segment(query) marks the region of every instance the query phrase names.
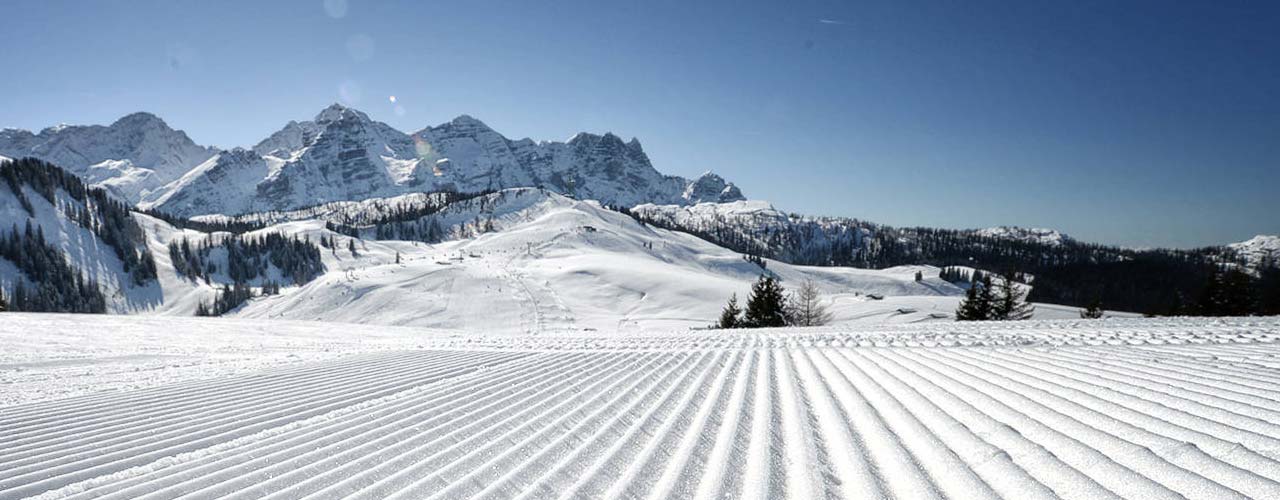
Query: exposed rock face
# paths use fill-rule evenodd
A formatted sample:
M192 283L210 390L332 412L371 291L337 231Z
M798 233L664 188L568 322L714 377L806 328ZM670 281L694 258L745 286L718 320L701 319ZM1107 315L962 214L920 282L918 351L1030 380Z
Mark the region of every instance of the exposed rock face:
M688 185L681 197L686 201L692 203L706 201L722 203L736 201L745 199L739 189L732 184L727 182L721 177L708 171Z

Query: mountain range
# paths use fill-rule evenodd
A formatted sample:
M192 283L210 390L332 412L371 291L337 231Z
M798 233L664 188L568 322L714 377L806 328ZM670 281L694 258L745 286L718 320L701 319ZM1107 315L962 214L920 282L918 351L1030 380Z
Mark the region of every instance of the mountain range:
M38 158L58 165L130 203L182 216L213 214L232 215L273 210L289 210L333 201L358 200L417 192L449 190L470 192L518 187L536 187L612 205L631 206L642 203L687 204L744 200L738 188L710 171L695 179L664 175L654 168L637 139L625 141L613 134L578 133L566 142L509 139L466 114L443 124L407 134L351 108L334 103L308 121L292 121L251 148L220 149L196 144L183 131L171 129L162 119L147 113L132 113L107 126L59 125L36 132L14 129L0 130L0 156Z

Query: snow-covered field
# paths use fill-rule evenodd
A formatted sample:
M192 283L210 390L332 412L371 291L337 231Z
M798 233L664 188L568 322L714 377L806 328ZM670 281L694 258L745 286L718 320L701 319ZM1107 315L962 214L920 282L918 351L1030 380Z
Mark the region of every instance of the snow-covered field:
M423 329L246 320L0 315L0 388L0 498L41 497L439 498L639 498L1280 498L1280 318L1059 320L982 324L940 323L768 330L482 336Z

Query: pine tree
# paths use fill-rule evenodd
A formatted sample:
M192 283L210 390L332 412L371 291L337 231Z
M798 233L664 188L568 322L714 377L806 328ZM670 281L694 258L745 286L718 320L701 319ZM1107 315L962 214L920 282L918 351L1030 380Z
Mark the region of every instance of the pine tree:
M972 283L959 307L956 312L956 321L980 321L993 319L994 298L993 293L994 286L991 281L989 276L983 276L982 280Z
M357 257L358 255L356 248L354 239L349 239L348 249L352 257Z
M1245 316L1255 313L1261 307L1255 302L1254 285L1252 278L1241 270L1234 268L1223 272L1215 267L1211 272L1202 290L1197 306L1197 314L1204 316Z
M999 295L993 305L991 319L1006 321L1015 320L1025 320L1031 318L1034 308L1025 301L1025 293L1018 287L1011 274L1006 274L1001 277L999 289ZM985 283L990 283L989 276Z
M915 282L919 282L923 281L923 274L920 270L915 273Z
M831 319L831 315L821 300L821 293L817 285L811 280L805 280L788 302L788 317L791 324L798 326L819 326L828 323Z
M742 312L738 305L736 293L731 296L728 303L722 313L716 327L725 329L740 328L741 317Z
M1220 303L1222 299L1221 282L1221 275L1218 268L1215 265L1211 270L1202 288L1197 302L1195 305L1195 314L1203 316L1216 316L1221 315L1221 307Z
M1258 313L1264 315L1280 315L1280 267L1266 266L1260 272L1260 276L1258 280Z
M1247 316L1255 313L1258 308L1256 304L1253 289L1253 278L1243 271L1234 267L1222 276L1221 298L1219 302L1221 307L1220 315L1229 316Z
M1080 311L1080 318L1085 319L1101 319L1104 315L1104 311L1100 299L1096 298L1085 308Z
M754 285L748 300L743 322L744 326L753 328L764 327L779 327L786 326L785 299L785 290L774 277L762 275Z

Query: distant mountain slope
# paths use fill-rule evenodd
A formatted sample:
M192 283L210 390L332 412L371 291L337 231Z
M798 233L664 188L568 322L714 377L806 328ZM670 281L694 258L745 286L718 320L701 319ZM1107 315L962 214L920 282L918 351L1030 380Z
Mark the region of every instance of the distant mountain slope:
M303 220L282 224L314 240L337 237L329 273L292 292L251 302L235 315L243 317L368 321L489 331L542 333L593 330L612 332L709 325L732 293L744 299L752 283L763 271L780 276L787 287L811 278L828 294L840 321L908 322L949 317L962 289L936 278L937 269L909 267L886 270L807 267L769 261L766 271L735 253L689 235L640 224L623 213L605 209L595 202L574 200L549 191L528 188L506 190L455 202L421 219L407 219L398 223L438 225L444 241L435 244L376 238L377 224L356 227L361 240L328 231L320 220ZM867 294L880 294L897 298L888 302L872 301ZM931 276L918 283L913 277L920 270ZM355 242L356 255L349 253L347 241ZM328 220L336 219L338 211L326 211Z
M134 113L121 118L109 126L93 125L62 125L47 128L37 133L15 129L0 130L0 154L13 158L33 157L51 162L81 177L92 186L106 188L121 199L134 203L155 198L163 186L179 178L191 169L215 155L218 149L196 145L184 132L170 128L163 120L149 113Z
M763 201L742 201L730 203L706 203L689 206L644 204L629 210L638 219L657 226L693 234L726 248L795 264L881 268L905 265L969 266L998 271L1009 270L1033 274L1037 281L1030 298L1034 301L1082 306L1099 299L1114 309L1161 314L1185 314L1216 268L1240 266L1255 275L1276 265L1277 237L1260 236L1244 243L1187 250L1169 249L1136 250L1081 242L1053 230L1006 227L964 230L924 228L897 228L849 218L804 216L784 213Z
M245 231L261 227L253 224L223 224L194 222L169 216L158 218L136 212L101 189L86 186L78 176L35 158L0 161L0 292L15 310L39 312L123 313L157 313L191 315L202 304L212 304L222 288L237 283L263 289L305 281L322 270L317 247L310 242L291 240L275 231L261 231L248 235L233 234L226 229ZM178 244L187 253L177 259Z

